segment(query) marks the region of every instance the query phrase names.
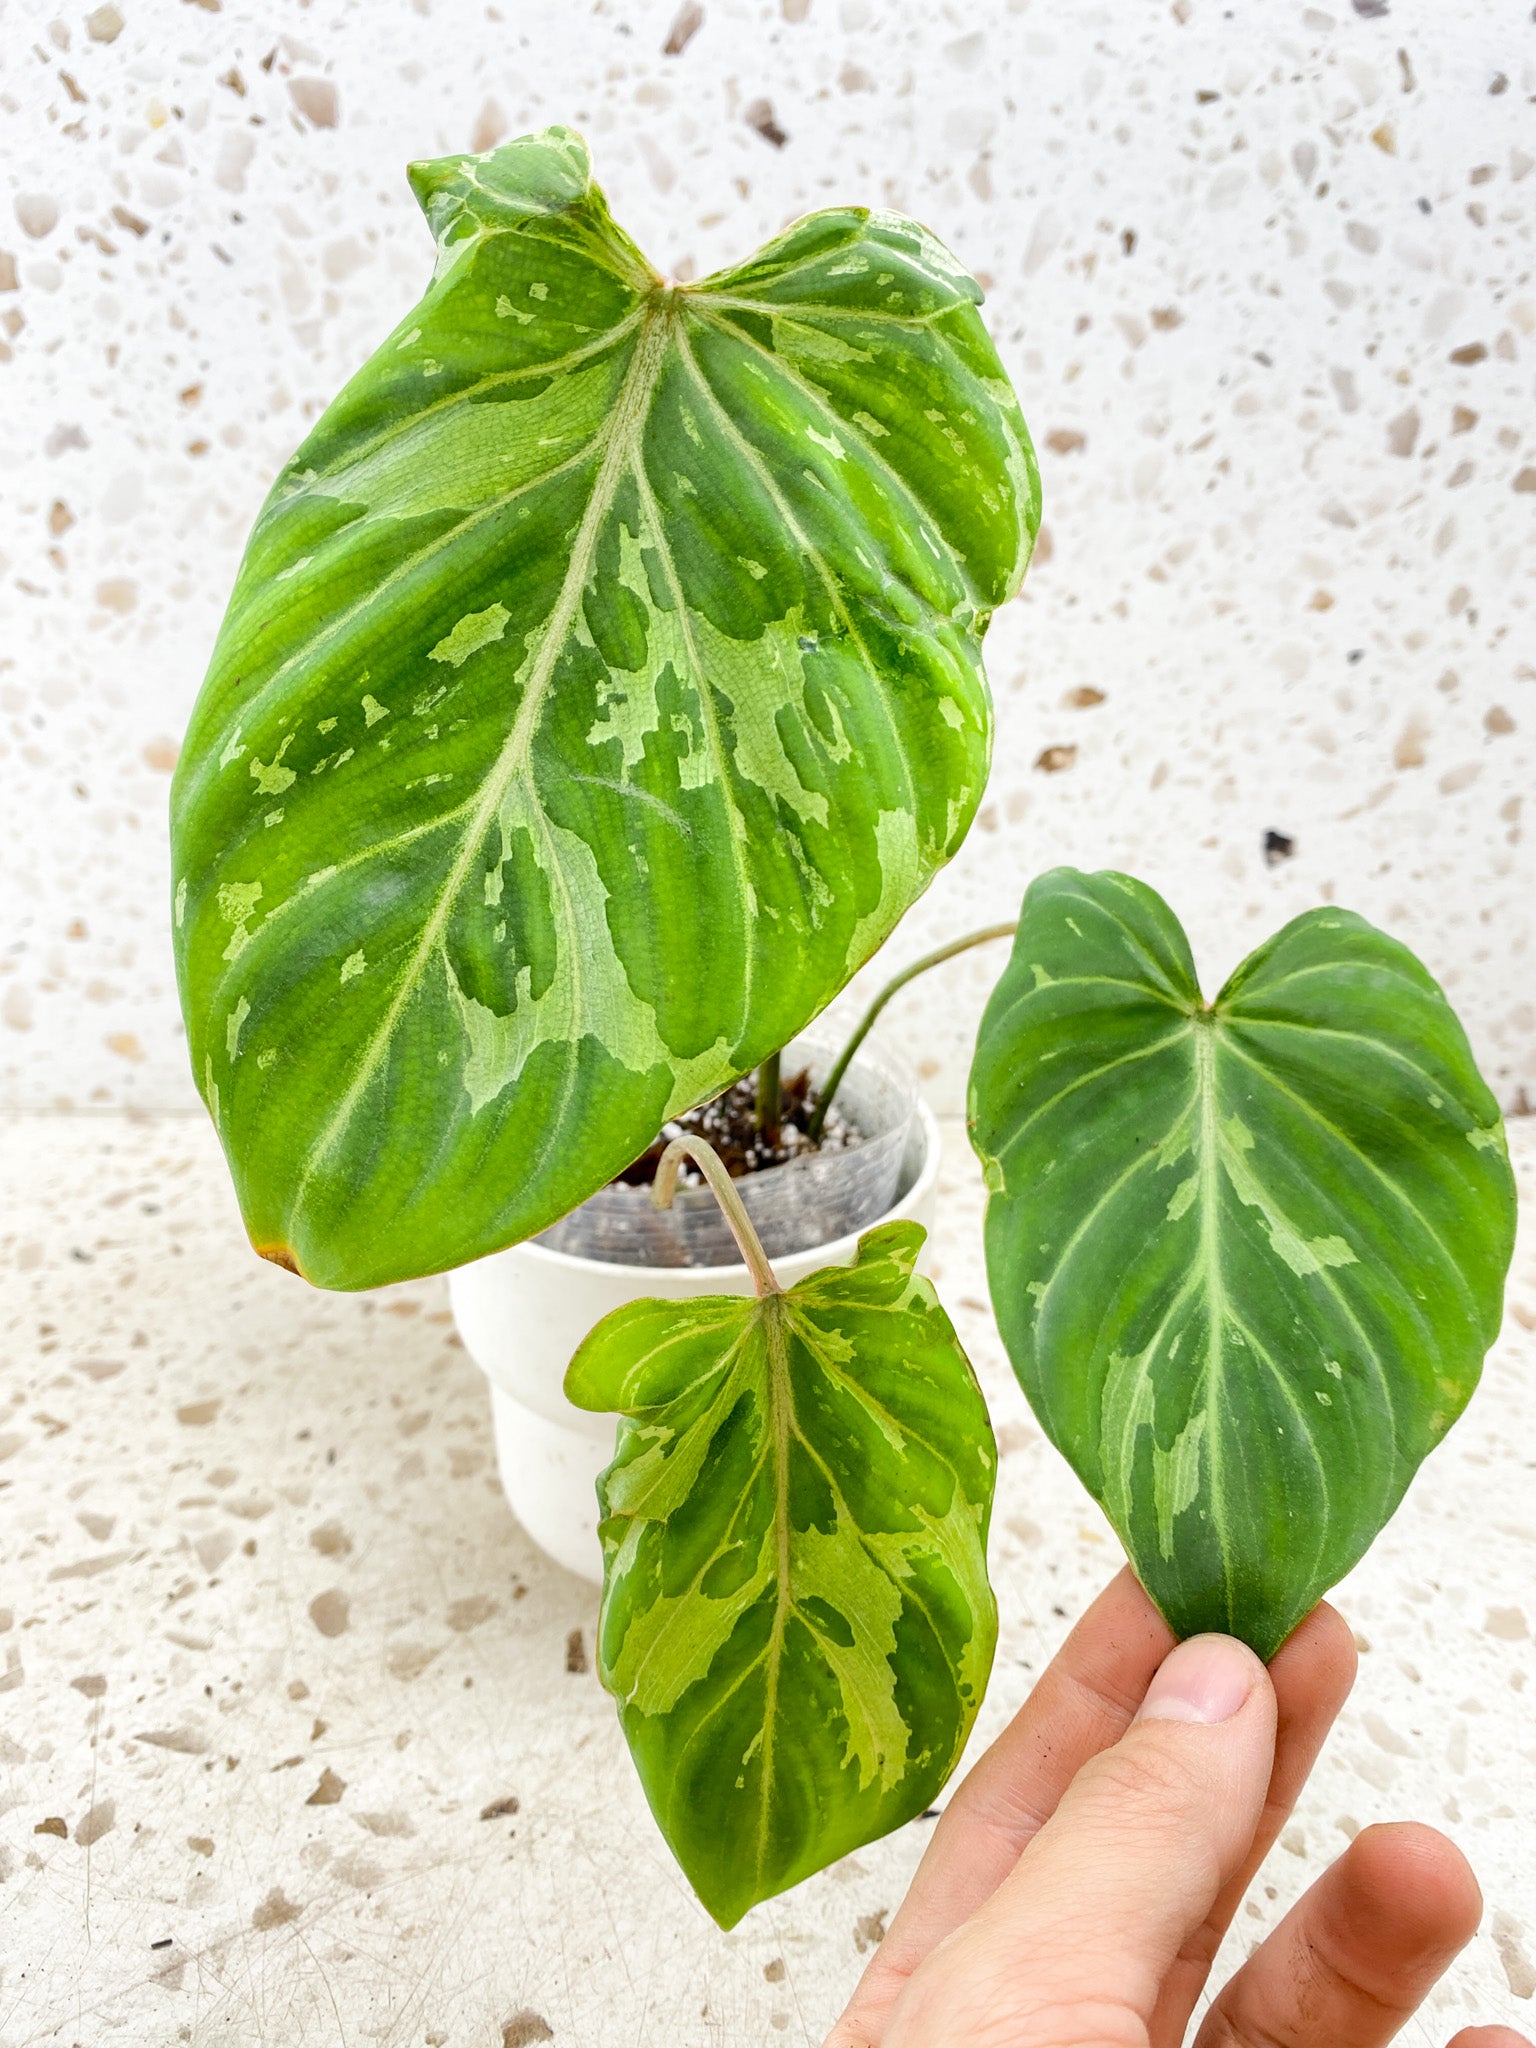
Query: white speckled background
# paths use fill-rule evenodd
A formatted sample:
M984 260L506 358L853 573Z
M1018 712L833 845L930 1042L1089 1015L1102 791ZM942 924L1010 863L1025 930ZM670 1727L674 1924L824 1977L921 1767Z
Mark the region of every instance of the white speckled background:
M644 1814L608 1703L569 1645L590 1639L595 1596L533 1553L499 1499L483 1387L453 1340L440 1282L347 1299L313 1295L249 1258L211 1132L193 1107L170 971L163 820L168 776L247 528L279 462L424 282L430 249L402 165L560 119L584 129L617 212L661 266L702 274L816 204L859 198L919 213L987 280L991 320L1041 446L1048 530L1024 596L993 627L998 763L973 839L894 942L894 960L1013 909L1030 873L1059 860L1126 866L1162 887L1189 924L1210 984L1284 917L1332 898L1390 925L1442 976L1506 1105L1536 1093L1535 891L1520 806L1533 781L1536 528L1536 29L1527 0L1121 0L775 1L264 0L0 1L0 1104L134 1115L16 1117L0 1128L0 2044L133 2043L721 2048L819 2040L922 1847L914 1826L719 1935L690 1900ZM1532 1738L1536 1273L1528 1224L1484 1393L1339 1599L1369 1648L1347 1717L1227 1949L1239 1957L1360 1824L1415 1813L1455 1833L1485 1882L1485 1928L1408 2040L1424 2047L1473 2019L1536 2020L1536 1750ZM939 1283L988 1388L1004 1451L992 1556L1006 1627L982 1733L993 1733L1116 1556L1102 1521L1027 1420L983 1301L975 1172L953 1127ZM908 993L885 1027L953 1111L994 957L974 956ZM1511 1127L1530 1198L1536 1123Z
M430 251L402 166L560 118L584 129L616 210L659 264L686 275L743 255L801 210L859 198L923 216L988 283L990 319L1041 447L1048 531L1023 598L997 619L990 648L999 730L993 785L970 843L894 941L893 959L1014 910L1025 879L1056 860L1127 867L1161 886L1190 925L1210 984L1275 923L1327 896L1383 921L1417 948L1453 994L1504 1102L1536 1086L1536 888L1520 835L1536 730L1531 594L1536 557L1536 115L1536 25L1516 0L1270 0L1127 0L1062 9L1039 1L708 0L681 54L665 53L700 9L630 0L488 5L482 0L112 0L95 10L7 0L1 49L0 342L4 934L0 934L0 1099L31 1107L190 1103L166 940L165 783L249 524L275 470L331 395L421 290ZM909 993L888 1028L955 1108L994 953ZM1266 865L1266 830L1294 841L1291 857Z

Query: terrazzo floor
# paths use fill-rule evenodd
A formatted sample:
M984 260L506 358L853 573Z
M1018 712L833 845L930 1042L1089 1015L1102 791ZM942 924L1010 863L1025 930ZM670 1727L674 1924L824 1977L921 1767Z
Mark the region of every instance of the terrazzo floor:
M903 1890L928 1831L914 1824L720 1933L693 1901L654 1831L590 1662L597 1594L535 1553L505 1508L496 1477L485 1386L455 1338L440 1280L353 1297L318 1294L249 1255L213 1135L200 1117L12 1119L0 1140L0 2044L255 2044L629 2048L819 2042ZM1471 2019L1536 2026L1536 1646L1536 1226L1536 1119L1510 1131L1527 1203L1506 1325L1473 1409L1423 1471L1400 1515L1337 1596L1365 1652L1353 1703L1228 1944L1235 1962L1360 1826L1415 1815L1448 1829L1472 1857L1488 1900L1483 1930L1404 2040L1441 2043ZM937 1281L991 1399L1003 1451L992 1557L1004 1628L978 1741L995 1734L1118 1556L1106 1526L1026 1416L984 1302L977 1177L958 1127L949 1128Z

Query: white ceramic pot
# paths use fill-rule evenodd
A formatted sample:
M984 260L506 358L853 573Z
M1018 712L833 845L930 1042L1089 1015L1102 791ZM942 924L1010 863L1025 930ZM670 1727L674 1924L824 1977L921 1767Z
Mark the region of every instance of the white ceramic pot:
M745 1265L654 1267L609 1263L565 1254L528 1241L450 1273L450 1300L464 1345L491 1382L494 1426L501 1479L510 1507L532 1539L562 1566L597 1584L603 1577L594 1482L615 1453L616 1418L577 1410L563 1395L566 1366L584 1338L603 1316L633 1299L751 1293L751 1278ZM925 1104L918 1104L894 1206L876 1222L910 1218L932 1231L940 1160L939 1127ZM774 1258L774 1270L786 1286L826 1265L852 1263L861 1230L821 1246Z

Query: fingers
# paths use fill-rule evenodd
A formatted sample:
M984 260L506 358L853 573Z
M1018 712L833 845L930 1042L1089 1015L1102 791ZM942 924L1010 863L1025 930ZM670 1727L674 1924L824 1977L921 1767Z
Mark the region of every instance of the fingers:
M1184 2040L1188 2023L1226 1930L1254 1876L1287 1821L1333 1723L1348 1696L1355 1677L1357 1658L1352 1632L1337 1611L1323 1603L1298 1627L1268 1667L1278 1709L1275 1762L1263 1812L1250 1851L1218 1896L1209 1916L1190 1938L1170 1972L1150 2031L1156 2048L1170 2048Z
M903 1905L826 2048L880 2041L889 2008L915 1967L997 1889L1081 1765L1120 1737L1173 1637L1129 1570L1124 1570L1088 1610L1019 1713L953 1795ZM1281 1830L1354 1678L1355 1652L1350 1632L1335 1611L1324 1605L1298 1628L1271 1665L1279 1712L1275 1765L1262 1818L1249 1856L1175 1963L1152 2029L1154 2042L1180 2040L1218 1946L1249 1880Z
M1425 1826L1400 1824L1368 1828L1310 1890L1217 1997L1197 2037L1196 2048L1311 2048L1320 2040L1335 2048L1375 2048L1392 2040L1478 1926L1482 1901L1469 1865L1450 1841ZM1500 2048L1497 2028L1490 2043L1471 2036L1479 2048Z
M949 1801L905 1900L825 2048L857 2048L880 2042L889 2008L914 1968L988 1899L1014 1867L1026 1844L1054 1811L1062 1794L1085 1762L1122 1737L1175 1638L1128 1568L1120 1572L1079 1621L1013 1721L973 1768Z
M1505 2026L1489 2026L1462 2030L1453 2039L1448 2048L1533 2048L1526 2037Z
M1050 1815L1081 1766L1124 1734L1175 1638L1128 1567L1117 1574L1076 1625L1010 1725L971 1770L949 1802L898 1919L923 1930L923 1953L970 1916L1014 1867L1023 1848Z
M1007 2040L1012 2048L1038 2048L1064 2040L1138 2040L1150 2026L1166 1973L1248 1855L1273 1773L1277 1709L1268 1674L1254 1654L1230 1638L1206 1635L1181 1644L1162 1662L1132 1727L1115 1746L1086 1763L987 1904L918 1968L892 2011L884 2048L952 2048L982 2040Z

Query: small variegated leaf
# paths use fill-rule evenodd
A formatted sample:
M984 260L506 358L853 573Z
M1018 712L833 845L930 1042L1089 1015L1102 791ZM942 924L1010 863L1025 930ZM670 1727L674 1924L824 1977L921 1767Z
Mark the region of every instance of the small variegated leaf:
M1469 1400L1498 1327L1516 1206L1499 1113L1443 992L1406 948L1347 910L1307 911L1255 951L1206 1006L1183 929L1154 891L1124 875L1056 869L1030 885L1011 958L983 1018L971 1081L970 1129L990 1185L985 1244L993 1304L1017 1374L1044 1428L1109 1515L1148 1591L1181 1635L1212 1628L1240 1635L1265 1658L1359 1557L1396 1508L1414 1472Z
M665 1118L715 1093L787 1041L838 992L964 839L985 781L992 727L980 647L991 613L1017 589L1038 520L1038 479L1019 408L978 314L979 288L926 229L893 215L846 208L807 218L745 264L690 285L664 283L610 216L577 136L557 128L481 155L416 165L410 175L439 247L431 288L316 424L256 521L172 791L176 948L194 1072L219 1128L255 1246L322 1285L360 1288L457 1264L544 1229L643 1151Z
M997 1632L984 1552L995 1477L995 1447L984 1401L948 1318L914 1264L925 1233L914 1223L888 1223L864 1235L853 1266L825 1268L779 1295L634 1302L599 1323L570 1365L565 1391L578 1407L621 1413L616 1457L598 1482L605 1570L598 1659L658 1826L705 1906L724 1927L763 1900L922 1812L945 1781L962 1750L986 1686Z

